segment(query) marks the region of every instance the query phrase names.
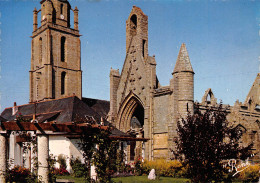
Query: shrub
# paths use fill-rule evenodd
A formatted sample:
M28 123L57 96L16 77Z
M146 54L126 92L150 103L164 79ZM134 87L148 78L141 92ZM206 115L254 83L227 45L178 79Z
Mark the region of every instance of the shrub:
M56 160L55 156L52 154L50 154L47 160L48 161L49 171L49 175L48 173L49 177L49 182L55 182L56 177L55 176L53 173L54 171L55 166L54 166L57 161Z
M127 173L131 173L129 174L133 173L133 169L134 170L131 166L130 164L126 164L125 167L125 172Z
M57 175L61 176L65 175L69 175L69 172L64 168L54 168L54 175Z
M72 175L75 177L81 177L85 176L85 164L83 164L79 158L74 159L73 156L70 160L70 165L72 169Z
M149 172L153 169L155 169L155 174L156 172L157 177L163 176L170 177L183 177L187 175L187 167L184 167L180 162L176 160L172 161L167 161L164 159L156 159L158 160L150 161L145 160L143 164L142 165L142 169L144 174L149 174Z
M126 169L126 165L124 160L125 158L125 154L123 150L121 149L122 150L118 150L116 160L116 166L117 172L121 173L125 172Z
M254 164L256 165L251 165L243 171L239 173L239 177L238 178L244 182L258 182L260 175L260 164Z
M7 180L10 182L27 182L27 179L31 177L31 175L30 170L24 167L20 166L13 166L15 167L7 171Z
M57 162L59 163L60 167L61 168L66 169L67 168L66 159L65 155L61 154L58 156L58 158Z
M142 174L142 163L141 159L143 159L141 157L137 157L135 160L134 165L134 171L135 175L137 175L138 176Z

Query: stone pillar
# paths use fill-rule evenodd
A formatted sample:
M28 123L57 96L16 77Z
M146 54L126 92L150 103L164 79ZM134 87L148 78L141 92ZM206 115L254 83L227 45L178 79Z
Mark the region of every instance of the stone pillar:
M79 11L77 7L76 6L74 12L73 10L74 14L74 29L77 30L78 30L78 11Z
M151 136L151 128L149 118L150 118L149 111L150 106L146 106L144 110L145 115L144 124L144 138L146 138L150 139L149 141L145 142L145 159L147 160L151 160L151 138L150 140Z
M36 31L38 27L37 19L37 15L38 13L36 7L33 12L33 31Z
M49 140L48 135L44 134L38 134L37 136L37 140L38 156L38 160L39 164L38 169L38 179L44 183L48 183L49 182L48 173L48 161L47 161L49 154Z
M2 133L0 135L0 181L1 183L5 183L6 181L5 172L6 174L6 161L7 163L6 154L6 135Z
M90 172L91 176L91 179L95 179L93 180L97 181L97 176L95 164L94 166L92 163Z
M137 158L142 157L142 149L143 141L136 141L136 150L135 155ZM136 137L139 138L143 138L143 135L141 130L140 130L137 135Z

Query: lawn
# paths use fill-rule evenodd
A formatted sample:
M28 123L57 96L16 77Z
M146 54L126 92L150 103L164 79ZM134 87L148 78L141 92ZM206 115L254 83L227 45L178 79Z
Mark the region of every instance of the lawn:
M171 182L178 183L186 183L187 181L190 182L189 179L179 178L165 177L161 177L157 180L148 180L148 176L133 176L129 177L125 177L113 178L112 180L117 183L121 182L124 183L147 183L145 182L160 183L162 182L167 183Z
M188 179L182 178L162 177L161 176L159 180L148 180L147 176L131 176L129 177L124 177L112 178L112 181L116 183L148 183L146 182L155 183L162 183L160 182L167 183L181 183L192 182ZM75 182L76 183L84 183L84 178L77 178L70 176L57 176L57 179L63 179L74 180ZM234 181L233 183L241 183L243 182L236 180L238 181Z
M180 178L162 177L161 176L159 180L156 180L152 181L148 180L147 176L132 176L128 177L124 177L114 178L111 180L116 183L122 182L123 183L144 183L148 182L157 183L162 182L166 183L170 182L179 183L185 183L190 180L188 179ZM71 176L58 176L57 179L65 179L74 180L75 182L76 183L84 183L84 179L82 178L75 178Z

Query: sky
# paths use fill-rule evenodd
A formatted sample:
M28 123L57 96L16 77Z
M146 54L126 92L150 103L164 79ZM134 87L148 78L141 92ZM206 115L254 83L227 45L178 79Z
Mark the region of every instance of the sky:
M157 75L160 83L164 86L169 84L181 44L185 42L195 74L194 95L195 101L200 101L206 89L211 88L216 98L226 104L233 105L236 100L244 101L257 75L260 71L260 32L260 0L164 0L74 0L70 2L73 9L77 6L79 10L79 28L81 36L81 52L83 97L109 100L110 92L109 76L110 68L117 69L121 71L125 57L125 23L131 11L133 5L139 6L148 17L148 52L150 56L155 55L157 66ZM40 0L0 0L0 96L1 112L15 102L19 105L29 103L29 74L31 54L31 38L33 27L33 7L40 9Z

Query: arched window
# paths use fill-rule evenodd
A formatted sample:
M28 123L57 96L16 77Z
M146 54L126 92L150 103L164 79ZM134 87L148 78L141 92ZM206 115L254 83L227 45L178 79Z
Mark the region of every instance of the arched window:
M130 26L131 34L134 35L136 34L137 24L137 17L135 14L131 16L130 21Z
M131 24L133 24L133 25L136 29L137 25L137 16L135 14L131 16Z
M61 37L61 62L65 62L65 58L66 48L66 38L65 37Z
M206 101L207 99L207 103L210 103L211 99L211 97L210 92L207 96Z
M42 39L40 36L39 41L39 62L41 65L42 61Z
M62 72L61 75L61 95L65 94L66 82L66 72Z

